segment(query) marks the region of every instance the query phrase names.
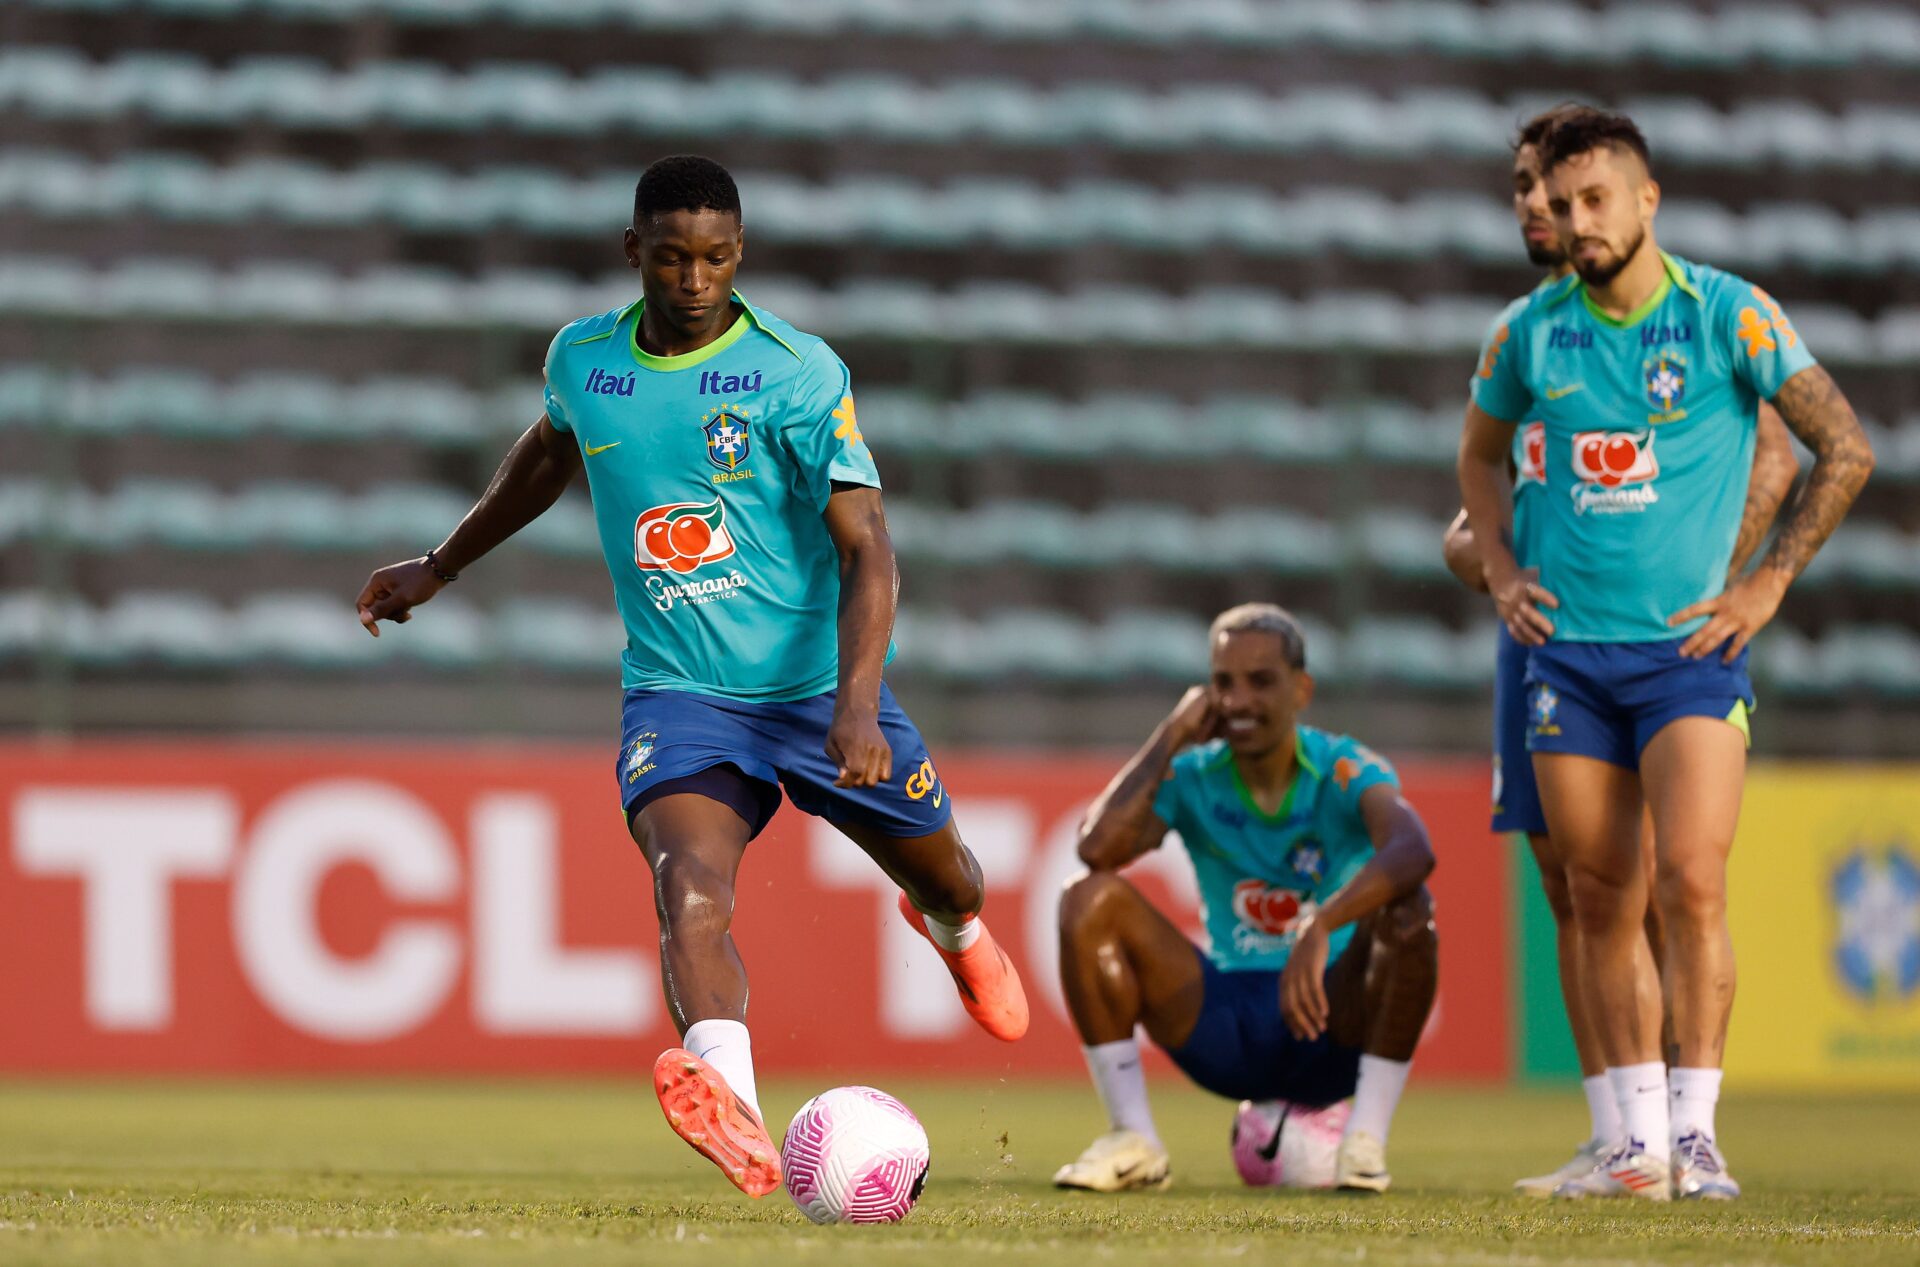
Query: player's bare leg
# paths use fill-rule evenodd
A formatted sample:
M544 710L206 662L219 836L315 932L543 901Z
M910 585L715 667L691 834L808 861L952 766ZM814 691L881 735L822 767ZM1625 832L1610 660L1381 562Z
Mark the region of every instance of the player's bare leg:
M1194 946L1133 885L1112 871L1092 871L1075 878L1063 892L1059 915L1060 968L1066 1000L1109 1120L1111 1129L1053 1177L1058 1186L1108 1191L1138 1187L1162 1187L1171 1180L1167 1155L1154 1127L1134 1029L1139 1025L1166 1050L1184 1046L1198 1021L1205 984Z
M1735 987L1735 964L1726 914L1726 868L1737 824L1745 771L1746 735L1715 717L1687 717L1672 722L1657 733L1642 752L1642 774L1655 824L1657 864L1656 896L1667 938L1667 978L1678 1059L1672 1071L1675 1182L1680 1196L1726 1199L1739 1195L1716 1145L1714 1120L1726 1034Z
M1328 981L1329 1031L1336 1043L1361 1048L1362 1056L1353 1114L1348 1120L1336 1168L1336 1185L1349 1190L1384 1192L1392 1183L1384 1159L1390 1124L1436 996L1438 976L1438 942L1430 893L1423 887L1375 911L1356 927L1353 941L1331 968Z
M780 1186L780 1155L768 1135L758 1103L745 1018L748 985L745 969L730 931L738 866L748 842L749 826L730 807L703 796L674 793L651 802L634 815L629 827L652 872L660 935L660 961L665 997L684 1044L660 1054L654 1070L656 1092L670 1127L750 1196L762 1196Z
M1029 1021L1028 1007L1018 972L978 915L985 899L981 869L951 819L936 832L918 837L892 837L857 824L835 823L836 827L856 842L901 890L901 915L933 945L952 975L968 1014L994 1037L1013 1042L1024 1035Z
M1640 979L1651 963L1643 929L1648 886L1640 852L1641 782L1635 771L1581 755L1535 753L1533 761L1550 832L1566 857L1588 1014L1596 1031L1622 1118L1623 1142L1602 1166L1585 1179L1568 1180L1556 1196L1631 1195L1664 1200L1671 1193L1667 1172L1669 1151L1665 1069L1660 1060L1657 1000L1650 1013Z
M1652 967L1654 991L1659 997L1662 1055L1669 1068L1678 1063L1670 998L1665 986L1665 932L1658 901L1650 899L1657 889L1657 863L1654 820L1650 806L1643 814L1641 830L1642 861L1650 897L1646 911L1644 925Z
M1591 1171L1623 1132L1619 1107L1607 1075L1607 1063L1588 997L1588 980L1582 966L1579 930L1572 908L1570 871L1566 859L1548 834L1527 835L1540 871L1543 891L1555 922L1557 962L1562 995L1575 1045L1590 1115L1590 1135L1568 1162L1554 1171L1516 1181L1515 1188L1521 1195L1548 1198L1566 1180ZM1651 939L1658 927L1655 905L1646 903L1647 941L1635 947L1634 977L1636 1005L1644 1026L1662 1025L1662 999L1657 956ZM1652 881L1652 832L1650 815L1642 815L1641 848L1649 895Z

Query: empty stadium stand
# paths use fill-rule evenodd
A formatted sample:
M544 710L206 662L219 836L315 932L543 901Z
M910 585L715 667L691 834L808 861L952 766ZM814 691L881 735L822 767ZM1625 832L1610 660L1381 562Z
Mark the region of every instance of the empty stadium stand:
M1920 177L1920 12L1884 4L1474 3L1458 0L311 0L19 0L0 9L0 728L47 732L154 728L607 735L620 634L582 489L402 630L367 639L349 605L369 569L438 541L539 407L539 361L553 328L636 293L616 250L640 166L662 152L711 152L740 175L752 250L740 286L755 302L831 339L852 366L905 574L896 679L937 741L1126 744L1201 670L1206 619L1235 600L1276 597L1308 620L1322 718L1402 746L1478 751L1485 738L1492 613L1440 566L1463 384L1488 317L1532 282L1504 197L1507 143L1516 119L1571 95L1634 110L1656 149L1668 248L1763 279L1860 408L1881 458L1873 487L1756 648L1762 752L1920 755Z

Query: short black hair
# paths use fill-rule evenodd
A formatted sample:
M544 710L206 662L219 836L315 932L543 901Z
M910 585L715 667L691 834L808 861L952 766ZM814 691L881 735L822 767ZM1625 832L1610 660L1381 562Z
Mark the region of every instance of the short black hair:
M1516 152L1529 146L1538 147L1550 129L1562 119L1588 108L1573 102L1564 102L1534 116L1520 124L1510 147Z
M1576 156L1600 148L1631 151L1651 171L1650 151L1644 136L1631 118L1623 114L1585 106L1574 106L1558 112L1539 142L1542 170L1548 170Z
M634 223L637 229L652 215L683 210L711 210L741 216L741 202L735 181L723 166L700 155L673 155L656 160L643 173L635 186Z

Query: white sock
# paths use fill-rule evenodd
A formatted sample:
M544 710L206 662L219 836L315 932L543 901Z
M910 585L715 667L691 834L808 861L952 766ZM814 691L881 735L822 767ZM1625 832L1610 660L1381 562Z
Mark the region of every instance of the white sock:
M749 1031L743 1023L724 1019L701 1020L689 1026L683 1040L685 1049L704 1060L718 1072L736 1096L765 1122L758 1102Z
M1346 1135L1365 1130L1384 1145L1387 1141L1393 1116L1410 1072L1410 1063L1361 1054L1353 1110L1346 1127Z
M1159 1144L1150 1108L1142 1063L1137 1042L1133 1038L1084 1047L1084 1055L1113 1130L1132 1130Z
M1629 1066L1609 1068L1606 1073L1618 1104L1622 1121L1622 1137L1632 1139L1649 1155L1662 1162L1670 1159L1669 1107L1667 1093L1666 1067L1659 1060Z
M965 950L978 939L981 924L976 916L969 915L959 924L946 923L922 912L926 928L931 939L942 948L950 952L957 953Z
M1692 1131L1698 1131L1710 1140L1715 1137L1715 1111L1722 1081L1722 1070L1715 1068L1676 1068L1671 1069L1671 1133L1676 1140Z
M1591 1133L1589 1138L1609 1143L1617 1142L1622 1134L1622 1121L1617 1100L1605 1072L1598 1075L1582 1078L1582 1084L1589 1108Z

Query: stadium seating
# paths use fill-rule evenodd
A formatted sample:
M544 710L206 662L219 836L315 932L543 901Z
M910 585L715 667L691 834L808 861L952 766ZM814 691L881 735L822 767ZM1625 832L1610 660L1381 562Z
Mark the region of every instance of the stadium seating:
M1073 183L1055 192L1031 181L962 179L934 188L891 179L853 178L827 186L803 184L777 174L741 173L756 239L818 247L864 239L887 247L959 249L978 242L1038 251L1078 241L1108 242L1144 251L1189 254L1223 241L1251 255L1311 255L1336 250L1364 258L1415 259L1453 255L1504 263L1512 258L1511 213L1502 200L1439 194L1398 203L1366 190L1321 188L1282 198L1257 189L1203 184L1160 193L1150 187L1110 181ZM373 164L338 173L320 164L272 159L220 167L187 155L133 154L96 164L69 153L0 152L0 211L14 206L43 216L84 220L137 214L208 224L260 221L348 227L379 223L417 232L480 233L502 228L555 237L602 237L631 200L631 173L605 172L579 179L538 167L497 168L468 176L426 164ZM1920 213L1906 208L1870 209L1850 219L1816 203L1761 204L1740 215L1710 203L1675 200L1662 209L1663 242L1679 253L1736 268L1802 267L1835 274L1920 266Z
M1071 82L1045 89L1001 79L954 79L930 86L860 74L809 82L777 74L722 72L706 80L659 68L603 69L583 78L533 64L483 63L464 73L418 62L367 62L342 72L313 57L245 57L223 68L186 54L130 52L101 65L60 49L0 50L0 106L50 118L103 120L134 114L172 125L233 127L259 120L294 129L358 130L380 125L479 132L492 127L557 138L619 129L680 136L753 135L801 139L858 136L950 144L968 140L1015 146L1088 145L1149 152L1209 146L1278 154L1322 150L1367 157L1411 159L1436 154L1483 158L1503 154L1513 118L1542 103L1414 87L1391 99L1355 89L1305 88L1283 94L1187 83L1157 93L1129 86ZM1854 106L1837 115L1805 101L1755 101L1721 113L1697 101L1651 98L1627 103L1672 162L1750 168L1775 161L1799 168L1920 168L1920 109Z
M1430 742L1472 747L1491 650L1489 610L1441 569L1436 537L1451 513L1461 385L1491 313L1530 284L1503 192L1513 122L1583 86L1633 111L1654 139L1667 247L1765 280L1866 418L1880 461L1873 486L1754 652L1763 691L1793 698L1795 725L1759 730L1775 749L1853 750L1860 709L1884 719L1869 745L1920 753L1919 418L1909 373L1920 353L1920 217L1902 191L1920 165L1920 107L1901 85L1920 64L1920 14L1853 0L1702 7L1663 0L1353 0L352 0L20 0L0 51L0 675L0 691L35 700L177 682L183 711L214 690L259 693L247 712L299 725L301 682L347 693L401 677L461 693L511 678L537 709L610 677L620 639L587 503L572 495L407 628L367 639L345 605L367 568L438 539L539 408L539 353L565 320L629 303L635 284L612 250L640 160L668 148L711 151L740 173L753 248L741 288L757 303L833 340L852 365L906 577L898 673L936 739L985 739L983 697L1062 703L1056 739L1111 744L1114 717L1148 721L1199 668L1205 619L1228 602L1277 596L1306 618L1324 708L1403 718Z
M1002 40L1135 42L1159 46L1218 43L1238 47L1315 45L1380 54L1434 52L1453 57L1503 59L1542 54L1563 61L1611 63L1643 58L1680 65L1758 61L1787 66L1839 67L1862 61L1920 67L1920 18L1885 5L1859 5L1822 11L1790 5L1736 6L1715 14L1676 4L1613 3L1596 10L1566 3L1361 2L1327 5L1307 0L1219 0L1168 5L1145 0L1088 0L1042 5L1013 0L818 0L799 6L772 0L710 0L696 10L669 0L31 0L40 7L87 12L140 9L193 18L229 18L250 9L293 21L351 21L374 15L403 23L448 25L500 20L519 25L577 28L616 23L647 32L697 31L718 23L734 29L816 35L845 29L936 39L971 34Z

